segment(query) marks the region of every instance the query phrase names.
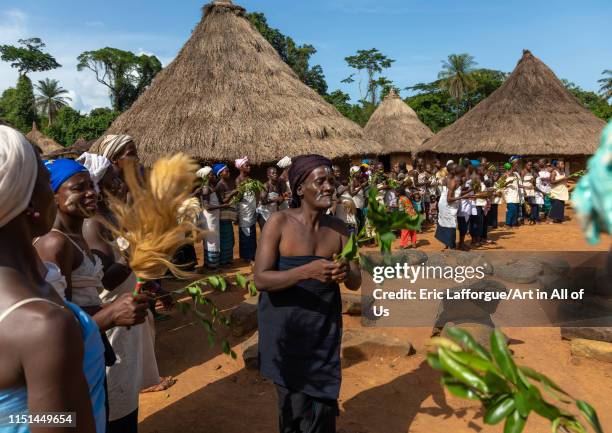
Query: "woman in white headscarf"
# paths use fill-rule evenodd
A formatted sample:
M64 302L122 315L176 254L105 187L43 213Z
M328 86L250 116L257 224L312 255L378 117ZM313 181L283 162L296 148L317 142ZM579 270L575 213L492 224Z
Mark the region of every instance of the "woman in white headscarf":
M206 232L204 239L204 262L205 266L211 269L219 268L220 256L220 209L228 206L221 204L215 191L210 184L210 177L212 173L212 168L208 166L198 170L197 174L202 180L202 185L198 192L199 199L203 214L203 228Z

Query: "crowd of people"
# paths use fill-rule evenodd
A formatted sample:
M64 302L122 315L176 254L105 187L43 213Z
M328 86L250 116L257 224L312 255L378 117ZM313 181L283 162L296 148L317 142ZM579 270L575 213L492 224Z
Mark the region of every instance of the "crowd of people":
M351 166L346 176L338 165L331 166L335 185L333 201L327 212L342 220L353 231L359 231L367 222L367 203L370 190L375 188L377 200L384 204L387 210L406 212L412 215L422 214L424 228L435 226L437 239L448 249L470 249L494 242L488 237L489 229L499 227L499 204L506 203L505 226L510 228L525 224L534 225L546 221L550 223L563 223L565 202L569 199L568 182L564 161L541 158L536 161L524 160L518 156L512 156L509 161L499 165L489 163L485 157L474 160L463 158L457 162L450 160L443 166L438 158L427 164L423 158L417 158L406 163L394 163L386 173L383 162L365 159L358 165ZM234 161L239 175L233 181L229 165L220 163L204 167L198 173L204 183L196 192L203 210L202 225L208 232L204 246L206 266L213 269L231 264L234 244L233 222L239 226L239 257L250 262L254 259L256 248L256 221L261 229L273 213L290 207L292 199L288 176L291 160L288 156L266 169L267 179L261 191L248 191L240 196L236 204L232 204L241 184L249 179L250 167L248 157ZM400 231L400 248L415 248L418 244L416 229ZM469 234L470 243L465 242Z
M373 196L389 210L423 215L424 224L436 227L436 237L447 248L468 248L464 238L470 233L470 249L488 242L488 227L497 227L499 203L506 202L506 225L511 228L526 221L535 225L544 218L561 224L568 191L563 161L525 161L515 156L498 168L484 159L426 163L421 157L404 164L395 163L387 173L382 162L366 160L349 168L347 175L324 156L306 155L294 158L286 157L267 169L265 184L252 179L248 157L235 160L236 179L224 162L202 167L197 173L202 182L192 192L202 205L199 223L205 229L204 266L214 269L232 264L237 225L240 258L253 264L254 281L259 291L260 372L278 387L280 431L334 431L340 380L340 346L342 326L339 284L357 290L362 282L358 264L332 260L344 248L350 233L368 229L368 200ZM23 135L8 126L0 126L0 347L0 432L26 432L28 427L10 422L10 415L55 412L77 412L79 432L137 432L139 392L166 389L174 379L159 377L154 349L154 326L152 313L159 298L170 308L172 301L154 280L139 294L132 294L137 281L123 254L131 247L124 238L115 238L102 221L114 221L108 197L130 200L122 169L137 162L136 144L128 135L106 135L77 160L65 159L45 160ZM400 248L417 247L417 231L401 230ZM319 430L303 430L304 424L319 426Z

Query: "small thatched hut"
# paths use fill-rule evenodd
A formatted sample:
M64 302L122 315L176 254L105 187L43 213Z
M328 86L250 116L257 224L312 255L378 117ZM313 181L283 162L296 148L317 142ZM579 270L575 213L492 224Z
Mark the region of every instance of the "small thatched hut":
M141 160L148 165L162 155L183 151L196 158L207 161L232 160L247 154L254 164L276 161L286 155L293 156L307 152L319 153L335 159L360 154L377 154L381 146L365 139L362 128L344 117L313 90L301 82L293 71L245 17L245 9L228 1L216 1L204 7L202 19L175 59L158 74L151 85L130 108L116 119L106 133L125 133L134 137Z
M605 122L594 115L579 102L565 87L550 68L528 50L524 50L523 55L512 74L497 90L450 126L446 127L424 143L421 152L430 151L439 154L455 154L482 155L490 154L543 156L560 155L571 156L571 159L583 162L586 155L593 154L597 148Z
M55 151L50 153L46 155L52 159L66 158L73 159L77 159L82 153L87 152L96 141L97 140L85 140L84 138L80 137L71 145Z
M433 136L432 132L425 124L421 122L414 110L402 100L395 90L391 90L370 118L364 129L366 137L381 144L383 150L381 155L390 155L389 163L407 161L409 154L415 155L416 151L420 148L425 140Z
M26 139L37 146L41 149L43 155L46 155L54 151L64 149L64 146L63 146L52 139L44 135L38 128L35 121L33 122L31 131L26 135Z

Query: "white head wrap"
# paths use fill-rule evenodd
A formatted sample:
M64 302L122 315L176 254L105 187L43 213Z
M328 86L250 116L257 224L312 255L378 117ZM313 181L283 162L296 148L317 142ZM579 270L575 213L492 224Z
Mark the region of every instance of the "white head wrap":
M245 156L241 158L235 160L235 166L238 170L239 169L244 165L249 162L249 160L247 156Z
M284 156L279 162L278 160L277 166L282 169L284 169L290 166L291 166L292 162L291 158L287 156Z
M38 165L35 151L33 147L21 133L7 126L0 125L0 227L4 226L25 210L30 202L38 174Z
M128 143L133 141L132 136L120 134L122 135L107 135L101 138L97 147L97 153L107 158L112 161L119 153Z
M196 175L202 179L204 179L212 172L212 168L209 166L205 166L197 171L196 174Z
M107 169L111 166L110 160L104 156L85 152L76 160L81 163L86 167L90 174L91 178L94 183L95 188L98 193L99 191L99 183L102 179L106 173Z
M358 166L354 166L350 167L350 171L349 169L350 174L354 174L360 171L360 167Z
M446 168L447 167L451 164L454 164L454 161L452 160L448 160L446 164Z

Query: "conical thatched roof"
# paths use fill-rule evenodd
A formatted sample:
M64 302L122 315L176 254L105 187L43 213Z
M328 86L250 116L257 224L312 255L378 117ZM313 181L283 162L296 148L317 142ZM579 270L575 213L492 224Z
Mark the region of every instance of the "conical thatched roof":
M367 137L381 144L383 148L383 154L406 152L415 152L422 144L427 139L434 135L426 125L422 123L413 109L404 102L394 90L390 92L372 115L364 129Z
M243 8L226 1L216 1L204 7L204 16L174 61L159 73L151 85L128 110L116 119L107 132L129 134L135 139L140 157L146 165L163 155L182 151L202 160L231 160L247 154L254 164L277 160L286 155L292 156L308 152L318 153L331 157L337 157L380 152L380 145L366 140L360 127L344 117L313 90L301 82L289 66L283 62L275 50L247 20Z
M594 153L598 146L601 133L605 123L581 105L549 68L529 51L524 49L523 55L512 74L508 78L497 90L450 126L443 129L432 138L425 142L421 150L452 154L465 153L494 152L503 154L544 155L586 155Z
M32 129L27 135L26 133L26 138L33 144L37 145L42 151L43 155L46 155L54 151L64 149L64 146L63 146L52 139L44 135L38 128L35 122L33 122Z

